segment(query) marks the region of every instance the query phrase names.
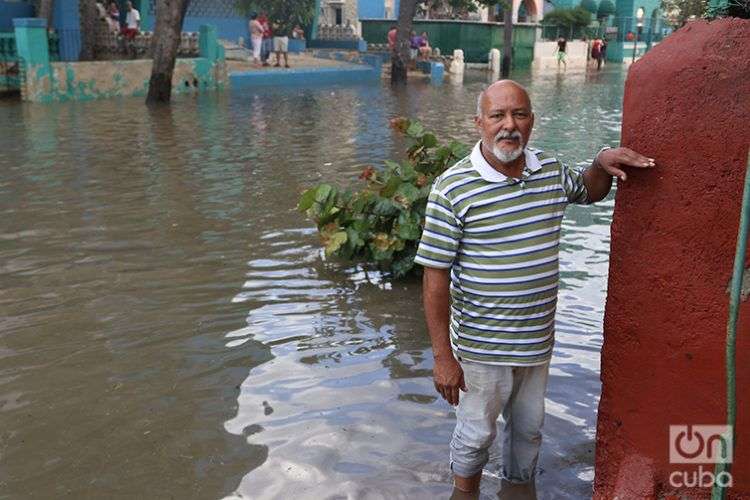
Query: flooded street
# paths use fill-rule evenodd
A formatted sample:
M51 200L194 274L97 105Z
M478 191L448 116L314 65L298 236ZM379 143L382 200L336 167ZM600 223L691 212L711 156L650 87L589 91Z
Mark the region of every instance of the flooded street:
M139 98L36 106L0 100L0 490L0 498L360 498L446 499L450 491L447 457L455 410L436 395L431 378L432 357L422 314L419 280L386 282L377 274L345 262L324 260L314 224L294 209L300 192L321 180L352 185L363 167L403 155L403 139L387 127L389 118L400 115L418 118L441 139L477 140L472 120L485 75L468 73L465 85L435 87L418 82L399 92L381 84L343 87L249 89L196 97L178 97L170 108L148 111ZM613 195L595 207L569 207L563 227L556 345L551 369L538 489L540 499L590 498L599 385L599 362ZM601 146L618 144L624 74L618 68L587 76L578 72L513 75L529 88L537 119L531 143L570 164L587 165ZM489 473L482 498L493 498L499 485Z

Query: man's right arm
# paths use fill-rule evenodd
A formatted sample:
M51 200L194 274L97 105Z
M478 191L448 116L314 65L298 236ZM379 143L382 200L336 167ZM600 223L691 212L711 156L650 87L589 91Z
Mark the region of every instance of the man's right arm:
M442 269L425 267L423 279L423 299L426 321L433 349L434 362L433 375L436 390L452 405L457 405L459 400L459 390L466 391L462 368L453 356L449 335L450 307L450 298L449 294L450 278L449 269Z

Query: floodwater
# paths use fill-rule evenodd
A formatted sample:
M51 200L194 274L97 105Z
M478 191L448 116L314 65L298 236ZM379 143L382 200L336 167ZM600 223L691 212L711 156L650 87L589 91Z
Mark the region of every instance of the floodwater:
M387 125L396 114L417 117L444 139L476 140L471 118L485 76L468 74L464 85L431 86L417 82L399 93L379 84L343 87L254 89L177 99L171 108L148 112L139 98L43 106L0 100L0 498L310 498L446 498L450 491L447 457L455 410L436 396L431 379L432 358L422 316L418 280L389 282L369 270L323 258L313 224L294 209L300 191L322 180L351 184L364 166L401 156L405 144ZM570 207L564 224L556 347L551 370L539 488L540 499L578 499L590 496L597 403L600 390L598 370L612 205L611 197L594 208ZM574 72L516 76L530 88L537 118L532 143L573 164L586 164L602 144L618 142L624 74L613 68L594 76ZM495 497L497 462L492 460L484 484L484 497Z

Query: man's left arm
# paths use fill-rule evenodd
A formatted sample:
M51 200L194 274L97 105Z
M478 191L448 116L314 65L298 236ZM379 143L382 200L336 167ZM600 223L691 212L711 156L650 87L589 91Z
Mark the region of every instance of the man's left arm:
M583 178L588 194L588 201L593 203L601 200L606 197L611 188L613 175L624 182L628 178L623 168L627 167L642 168L655 168L655 161L628 148L620 147L621 148L607 149L603 150L598 153L591 166L584 171Z

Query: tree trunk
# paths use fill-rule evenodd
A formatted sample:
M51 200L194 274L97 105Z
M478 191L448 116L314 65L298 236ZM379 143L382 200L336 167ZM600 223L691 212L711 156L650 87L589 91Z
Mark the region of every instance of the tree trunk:
M78 58L83 61L90 60L94 60L96 56L96 23L99 21L98 16L98 11L95 0L80 0L79 6L81 37L81 50Z
M508 1L504 7L504 53L501 66L501 77L506 80L509 76L512 63L512 31L513 27L512 22L512 2Z
M407 65L410 58L409 50L410 48L410 34L412 30L413 20L416 10L417 0L401 0L399 7L399 11L397 25L397 38L393 53L391 55L392 64L391 69L391 83L400 83L405 84L407 80Z
M153 37L152 45L153 61L148 93L146 103L169 102L171 97L172 79L176 58L181 39L182 26L189 0L156 0L156 22Z
M40 0L39 6L39 10L36 17L43 18L47 20L47 27L48 29L52 27L53 1L54 0Z

